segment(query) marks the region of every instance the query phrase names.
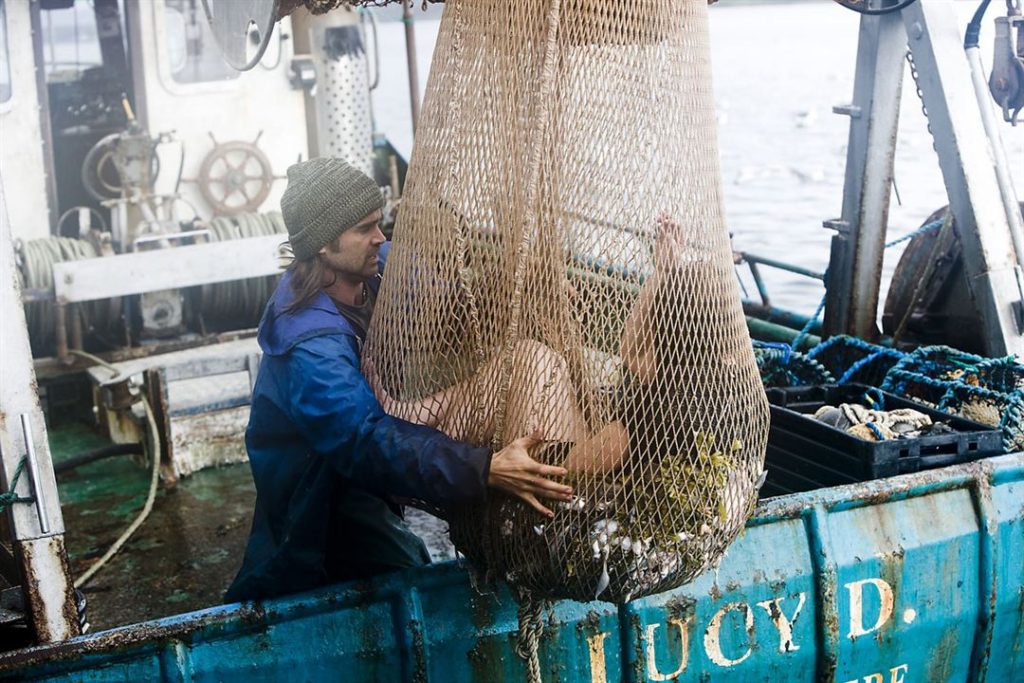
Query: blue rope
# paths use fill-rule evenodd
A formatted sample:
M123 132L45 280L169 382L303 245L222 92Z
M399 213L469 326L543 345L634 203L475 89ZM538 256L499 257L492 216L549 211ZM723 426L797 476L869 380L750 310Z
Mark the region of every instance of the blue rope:
M949 380L938 380L923 374L904 370L900 370L898 366L887 374L886 380L881 389L889 391L891 387L899 386L904 387L906 383L915 382L937 389L946 390L953 383ZM896 385L897 380L905 380L902 384ZM891 391L895 393L902 395L902 389L899 391Z
M809 358L814 358L826 351L835 346L844 346L856 348L867 351L873 351L877 349L877 346L853 336L841 335L837 335L832 337L810 350L807 354Z
M886 243L884 248L890 248L901 243L912 239L917 236L937 229L945 223L945 218L941 219L938 219L919 228L906 235Z
M885 410L885 398L882 391L875 387L869 387L864 394L864 400L872 409L879 410Z
M777 350L782 353L781 365L788 365L793 349L789 344L781 342L773 342L755 341L754 344L755 348Z
M881 430L878 425L872 422L866 422L862 424L864 424L873 432L876 437L878 441L885 441L886 438Z
M881 358L889 357L902 358L903 354L893 349L882 348L855 362L843 373L837 381L841 384L851 381L856 373L866 366Z
M827 296L823 296L817 308L791 344L794 349L798 349L800 345L809 335L811 330L823 311L826 304Z
M884 350L880 351L877 351L855 362L842 374L838 380L839 385L850 381L851 377L862 368L884 354Z

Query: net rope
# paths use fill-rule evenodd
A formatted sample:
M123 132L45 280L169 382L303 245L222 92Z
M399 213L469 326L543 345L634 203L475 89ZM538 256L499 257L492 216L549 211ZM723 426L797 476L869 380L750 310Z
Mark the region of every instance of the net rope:
M603 0L450 0L445 6L394 241L364 354L364 370L386 410L404 419L437 427L454 438L497 449L522 436L539 433L544 441L530 453L541 462L566 466L576 497L547 520L521 501L494 492L484 504L446 511L454 544L485 577L504 579L536 600L566 598L623 602L685 583L715 562L743 527L756 501L768 429L768 409L741 307L723 211L711 82L706 0L614 2Z

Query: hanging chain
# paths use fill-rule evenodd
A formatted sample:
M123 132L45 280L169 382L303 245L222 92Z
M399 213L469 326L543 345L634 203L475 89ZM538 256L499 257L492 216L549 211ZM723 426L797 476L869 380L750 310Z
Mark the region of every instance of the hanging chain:
M911 75L913 79L916 93L921 103L921 110L925 118L927 130L932 140L933 149L937 150L934 132L932 128L920 83L918 70L911 50L908 48L906 55L906 59L909 65Z

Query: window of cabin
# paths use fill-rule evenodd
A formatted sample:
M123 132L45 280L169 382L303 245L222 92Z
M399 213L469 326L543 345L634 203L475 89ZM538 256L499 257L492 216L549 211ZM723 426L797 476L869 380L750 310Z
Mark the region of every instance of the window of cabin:
M47 83L72 83L88 78L104 65L97 22L92 3L87 0L76 0L70 6L47 10L42 13L43 55Z
M172 77L178 83L195 83L220 81L238 78L239 73L225 62L208 23L201 0L165 0L165 16L167 55Z

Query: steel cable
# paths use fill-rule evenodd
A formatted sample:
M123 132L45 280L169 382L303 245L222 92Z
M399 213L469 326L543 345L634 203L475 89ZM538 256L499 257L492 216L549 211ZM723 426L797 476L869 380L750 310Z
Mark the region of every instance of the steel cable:
M201 309L204 320L217 326L231 323L245 327L253 327L257 324L276 283L276 276L207 285L203 287ZM211 242L217 242L281 234L284 241L286 230L282 216L278 211L264 214L245 213L232 216L216 217L208 222Z
M54 291L53 264L98 257L97 253L91 242L67 237L49 237L22 242L20 249L21 265L20 271L22 288L50 292ZM26 302L24 306L29 334L34 354L40 355L53 347L55 336L55 300ZM77 307L81 314L85 331L108 329L119 317L119 308L108 301L82 303Z

